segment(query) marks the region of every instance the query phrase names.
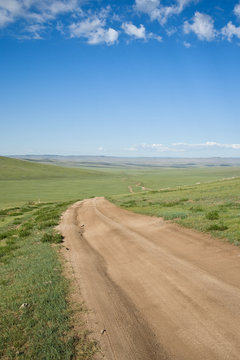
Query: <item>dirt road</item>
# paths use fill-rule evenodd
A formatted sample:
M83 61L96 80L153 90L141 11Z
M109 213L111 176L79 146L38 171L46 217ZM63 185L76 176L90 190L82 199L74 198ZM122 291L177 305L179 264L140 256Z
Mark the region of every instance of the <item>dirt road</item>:
M240 252L237 248L194 231L183 229L178 226L164 222L158 218L139 215L120 209L102 198L96 198L76 203L64 214L61 225L61 230L65 238L65 244L70 250L65 252L73 270L84 300L90 311L88 315L88 325L100 342L106 360L159 360L166 359L185 360L212 359L231 360L240 359Z

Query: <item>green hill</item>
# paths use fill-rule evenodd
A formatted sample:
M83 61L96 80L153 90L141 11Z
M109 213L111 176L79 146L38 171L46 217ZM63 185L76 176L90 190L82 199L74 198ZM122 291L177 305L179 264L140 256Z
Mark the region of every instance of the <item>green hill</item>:
M58 166L33 163L28 161L20 160L10 158L0 157L0 209L11 206L20 205L30 201L39 201L44 202L77 200L92 196L101 196L115 194L126 193L128 190L127 184L120 173L106 172L85 169L60 167Z
M34 162L4 157L0 157L0 180L19 180L28 179L26 180L35 179L46 179L65 178L88 177L96 175L96 172L93 170L89 170L73 168L69 168L51 165L39 164ZM97 173L98 176L103 175L99 170Z

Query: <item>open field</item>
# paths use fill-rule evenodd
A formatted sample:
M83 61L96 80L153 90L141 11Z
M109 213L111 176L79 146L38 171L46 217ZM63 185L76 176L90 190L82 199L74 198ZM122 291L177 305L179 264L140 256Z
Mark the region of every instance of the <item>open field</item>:
M66 236L65 247L61 245L62 237L53 230L59 221L61 213L76 201L96 196L105 196L121 207L140 213L157 216L157 223L161 224L161 217L230 241L236 245L240 244L240 194L240 168L232 166L169 168L113 168L105 165L98 169L60 167L19 160L0 157L0 285L1 289L0 310L2 314L0 325L1 340L0 355L3 359L73 359L92 360L98 348L98 343L88 338L84 322L86 308L79 302L80 329L75 327L74 320L76 313L72 313L69 301L70 287L63 274L59 249L64 249L67 259L73 261L74 247L76 259L81 255L78 246L82 246L81 235L78 230L77 244L69 242ZM167 344L153 340L156 330L149 325L149 317L145 322L145 315L125 298L106 276L105 265L99 261L98 253L89 248L81 248L81 252L93 260L88 275L81 269L83 276L92 276L91 282L88 277L80 286L87 294L87 287L96 282L96 267L101 270L99 274L99 293L103 293L101 284L117 307L117 311L108 304L109 316L101 307L102 301L95 294L87 304L91 310L98 306L96 316L102 316L97 326L110 328L111 335L99 336L99 331L94 335L107 353L109 336L114 347L121 350L123 344L126 352L132 347L137 351L131 356L124 359L141 359L140 354L151 354L151 359L164 359L169 357ZM91 231L99 230L99 239L107 239L99 222L103 224L126 219L120 208L110 215L105 213L102 207L92 214L85 208L90 217L84 218L84 214L79 213L79 224L86 223L84 235L91 240ZM153 218L148 218L149 226L143 221L143 227L132 214L134 222L129 225L132 229L127 229L123 223L119 232L116 227L103 230L111 234L111 241L124 241L125 234L132 233L142 247L142 240L134 227L139 226L142 234L148 238L151 230ZM203 258L209 257L209 264L223 245L231 246L227 251L235 253L239 249L226 244L209 240L211 247L202 235L197 235L195 246ZM119 251L121 270L134 262L135 256L131 249L131 243L126 239L126 250L130 257L127 261ZM180 246L172 240L171 256L182 247L186 250L190 246L184 234ZM227 338L222 335L222 348L218 345L212 353L227 352ZM164 247L168 246L168 233L162 228L158 228L164 239ZM227 274L226 282L232 281L233 277L223 266L220 272ZM147 252L144 264L155 262L152 255ZM200 307L202 303L194 290L193 299ZM166 287L166 296L176 296L171 289ZM136 257L136 269L144 271ZM143 248L152 246L149 238ZM146 306L151 309L151 301L146 299ZM232 347L233 355L237 351L234 341ZM201 246L206 247L206 253L200 253ZM114 248L109 247L110 255L115 253ZM197 259L190 258L189 262L196 264ZM201 279L202 287L210 286ZM216 276L211 268L209 277ZM187 340L184 344L183 350L188 348ZM90 211L95 210L90 200ZM118 324L117 335L114 318ZM205 349L209 346L203 338ZM183 306L190 307L188 303L182 302ZM232 320L231 331L236 324ZM222 293L228 290L217 288ZM23 303L27 303L26 307L20 308ZM228 314L226 322L233 315ZM107 262L107 270L112 266ZM128 292L130 287L122 287ZM124 319L119 326L119 318ZM214 342L214 332L210 337ZM192 353L197 360L194 348ZM183 278L174 280L181 282ZM167 224L170 228L175 225ZM140 313L140 320L136 321ZM117 269L112 268L115 274Z
M204 359L213 360L240 360L240 276L239 249L227 243L222 243L203 234L168 223L156 217L149 217L133 213L119 208L102 198L94 198L74 204L65 214L61 223L61 230L65 239L65 244L71 250L65 254L70 263L86 304L90 310L88 323L100 343L107 360L153 360L172 359L184 360L189 359L200 360Z
M142 192L140 193L114 196L110 198L113 202L122 207L138 213L162 217L166 220L172 220L178 224L204 232L208 232L217 237L228 240L236 245L240 245L240 178L235 179L221 180L216 182L206 183L190 186L185 186L157 191Z
M29 201L75 201L80 198L87 198L93 196L108 196L120 194L125 194L129 192L129 185L135 193L141 191L141 188L136 186L136 184L155 190L167 187L171 187L199 182L213 181L227 177L240 176L240 167L217 167L189 168L158 168L156 169L148 168L114 169L106 166L96 170L88 169L68 168L34 163L32 162L0 157L0 208L18 205L22 205Z

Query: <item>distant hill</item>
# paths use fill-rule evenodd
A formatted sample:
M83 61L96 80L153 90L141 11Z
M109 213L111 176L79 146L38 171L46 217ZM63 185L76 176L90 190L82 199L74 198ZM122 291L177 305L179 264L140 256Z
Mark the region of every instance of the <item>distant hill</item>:
M231 166L240 166L240 158L191 158L171 158L149 157L122 157L100 156L81 156L41 155L17 155L10 157L25 160L29 162L37 162L47 164L57 165L66 167L82 167L99 168L103 167L118 168L133 168L137 167L141 168L150 167L152 168L159 167L184 168L189 167L209 167L220 166L224 167Z

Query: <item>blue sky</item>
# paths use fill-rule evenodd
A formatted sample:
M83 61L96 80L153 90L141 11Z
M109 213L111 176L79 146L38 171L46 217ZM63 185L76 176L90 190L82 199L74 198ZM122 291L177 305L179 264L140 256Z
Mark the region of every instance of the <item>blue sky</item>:
M75 154L133 156L177 156L181 157L202 156L240 156L240 1L180 0L85 1L71 0L0 0L0 154Z

